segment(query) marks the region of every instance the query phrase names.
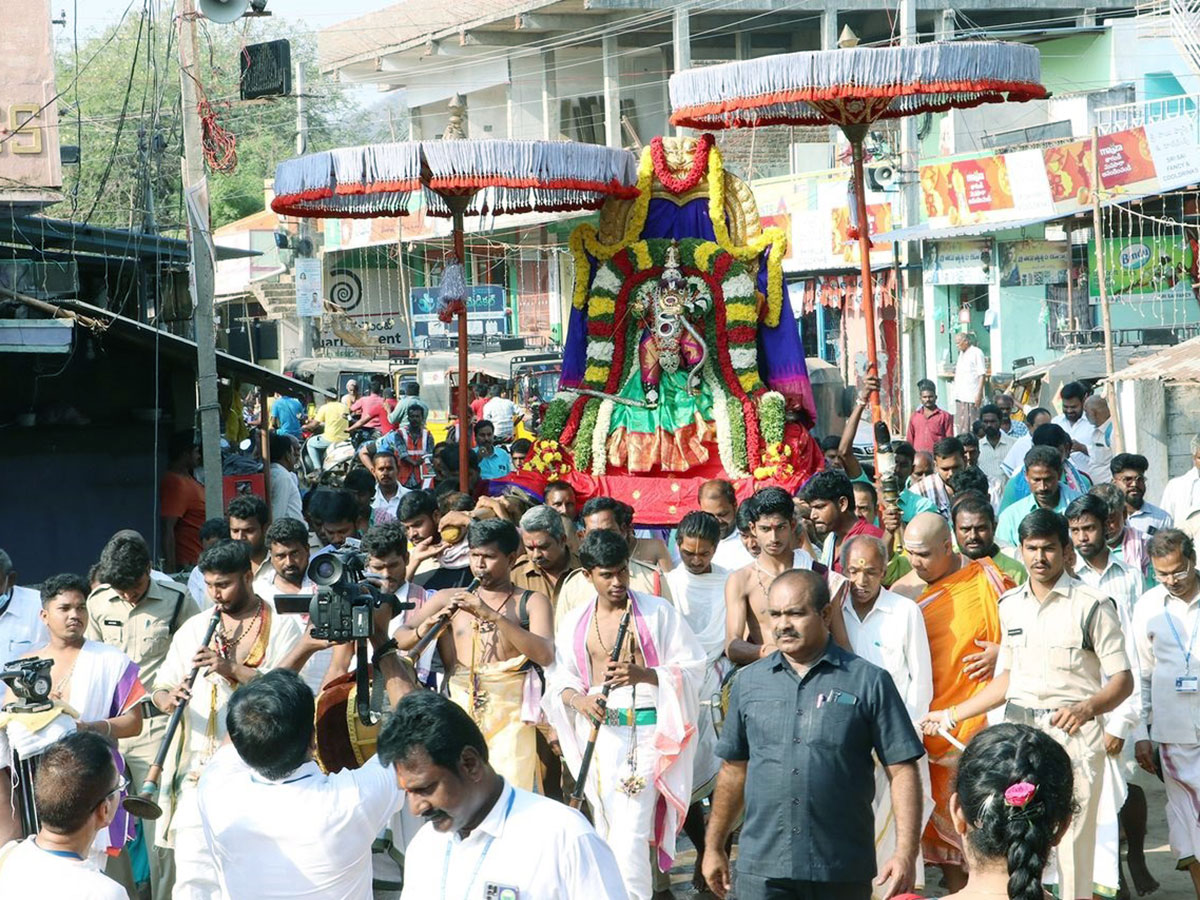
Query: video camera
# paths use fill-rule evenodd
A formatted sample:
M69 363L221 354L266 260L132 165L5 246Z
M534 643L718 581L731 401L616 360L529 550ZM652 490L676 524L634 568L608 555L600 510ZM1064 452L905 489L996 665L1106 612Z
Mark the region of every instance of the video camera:
M337 642L368 640L373 634L373 613L385 603L390 604L394 616L403 610L415 608L415 604L398 602L394 596L386 597L370 581L376 577L365 573L366 555L351 547L320 552L308 563L307 576L317 587L315 594L275 595L275 605L278 612L286 614L308 614L315 638Z
M398 601L394 595L383 595L371 581L380 578L365 572L366 555L356 548L345 547L320 552L310 560L306 575L317 587L316 593L308 595L275 595L275 608L281 614L308 614L313 637L339 643L354 642L356 646L355 678L357 690L356 708L360 720L367 725L375 723L370 707L370 678L368 673L367 644L374 632L374 613L385 604L389 605L393 616L415 607L415 603Z
M54 660L39 658L13 660L0 668L0 682L7 685L18 701L4 705L4 711L29 712L40 712L52 707L49 699L52 683L50 672Z

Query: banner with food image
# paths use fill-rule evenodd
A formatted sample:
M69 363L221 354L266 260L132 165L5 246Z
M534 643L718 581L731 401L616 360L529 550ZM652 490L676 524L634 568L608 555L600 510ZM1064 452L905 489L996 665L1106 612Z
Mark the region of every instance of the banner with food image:
M1104 239L1103 246L1107 293L1112 299L1126 295L1162 294L1172 292L1178 285L1188 285L1191 253L1187 243L1179 233ZM1096 296L1100 294L1095 240L1089 246L1090 295Z

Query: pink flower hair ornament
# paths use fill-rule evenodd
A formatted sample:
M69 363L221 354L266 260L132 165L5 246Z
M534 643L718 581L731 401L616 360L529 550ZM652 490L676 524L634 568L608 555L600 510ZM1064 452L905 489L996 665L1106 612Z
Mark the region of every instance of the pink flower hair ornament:
M1004 802L1006 806L1020 809L1024 809L1037 792L1037 785L1027 781L1022 781L1009 786L1004 793Z

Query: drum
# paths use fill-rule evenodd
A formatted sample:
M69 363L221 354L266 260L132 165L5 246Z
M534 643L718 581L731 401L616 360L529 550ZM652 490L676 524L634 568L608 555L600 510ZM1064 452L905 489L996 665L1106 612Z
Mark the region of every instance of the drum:
M379 725L364 725L356 712L357 690L355 675L352 671L336 679L323 688L316 701L315 729L316 733L316 760L322 771L328 774L360 767L375 754Z

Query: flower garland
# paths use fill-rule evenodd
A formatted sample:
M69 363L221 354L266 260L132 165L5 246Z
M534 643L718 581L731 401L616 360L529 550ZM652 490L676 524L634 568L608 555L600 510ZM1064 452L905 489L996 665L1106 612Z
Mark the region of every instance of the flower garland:
M646 147L639 162L637 187L638 193L629 210L624 234L618 242L609 245L600 242L596 228L589 223L582 224L572 231L568 244L575 263L575 282L573 294L573 304L576 309L584 309L587 301L591 260L607 261L627 246L638 241L645 223L651 198L654 167L650 149Z
M548 405L544 414L540 430L540 437L556 441L561 437L571 410L575 395L563 392L558 392Z
M774 477L780 480L786 480L795 474L795 469L792 463L793 451L791 446L780 441L768 444L762 456L761 465L754 469L754 478L760 481Z
M714 146L709 155L709 214L717 243L727 252L739 260L745 262L756 259L764 250L768 250L768 264L767 316L763 322L771 328L779 325L782 310L783 290L782 258L786 250L787 238L781 229L769 226L743 246L735 245L731 239L725 219L725 191L723 158L718 148Z
M705 176L708 168L707 157L714 142L712 135L706 132L697 140L690 167L684 177L678 178L671 173L666 157L661 136L653 138L650 145L650 151L653 162L654 173L661 184L673 194L680 195L688 192L695 188Z
M717 434L718 453L723 467L731 479L746 478L747 472L738 466L734 451L729 412L728 397L719 380L710 361L707 361L703 369L703 376L713 397L713 416Z
M570 463L558 441L554 440L543 440L539 439L532 446L525 462L522 467L522 471L530 471L544 474L548 481L558 481L573 469Z
M575 461L581 472L590 469L592 463L593 437L596 422L599 414L600 400L596 398L589 398L582 405L583 413L575 437L573 446Z
M606 399L600 402L598 413L592 434L592 447L591 474L597 477L604 476L607 465L607 446L611 425L614 406L614 400Z
M758 416L760 432L769 452L771 446L781 443L784 439L785 413L785 399L782 394L776 391L768 391L759 398L758 409Z

